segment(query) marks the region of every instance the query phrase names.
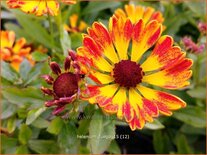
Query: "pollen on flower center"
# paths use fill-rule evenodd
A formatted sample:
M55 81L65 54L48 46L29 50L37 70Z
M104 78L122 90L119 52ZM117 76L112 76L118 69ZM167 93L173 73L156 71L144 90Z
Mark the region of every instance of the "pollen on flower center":
M54 86L53 84L54 93L58 96L56 97L69 97L76 93L78 90L78 80L76 75L72 73L64 73L60 75L59 76L54 82Z
M114 68L113 71L114 72L113 76L115 80L115 83L119 84L119 85L127 88L134 87L142 81L143 74L142 69L138 63L128 60L123 60L118 63L116 63Z

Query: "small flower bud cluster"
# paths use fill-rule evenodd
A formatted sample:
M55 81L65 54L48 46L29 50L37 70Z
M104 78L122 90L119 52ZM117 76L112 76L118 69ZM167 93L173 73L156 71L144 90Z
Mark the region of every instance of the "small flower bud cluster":
M205 45L203 44L199 45L194 42L193 42L191 38L186 36L186 38L185 36L182 40L182 42L186 50L195 54L199 54L203 52L205 47Z
M201 33L205 35L207 30L207 24L203 22L199 22L198 24L198 28Z

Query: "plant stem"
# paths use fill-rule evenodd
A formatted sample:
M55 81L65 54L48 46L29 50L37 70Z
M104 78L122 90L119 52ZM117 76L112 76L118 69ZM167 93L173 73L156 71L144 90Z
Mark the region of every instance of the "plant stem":
M52 45L54 45L54 39L55 35L54 37L53 24L51 18L51 17L48 13L48 18L50 31L50 34L52 38Z

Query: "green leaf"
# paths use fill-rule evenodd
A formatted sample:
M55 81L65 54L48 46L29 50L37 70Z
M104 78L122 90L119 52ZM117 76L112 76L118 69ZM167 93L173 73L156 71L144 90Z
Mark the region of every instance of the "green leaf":
M92 118L89 129L89 137L90 137L88 141L89 142L89 146L91 150L91 153L96 154L100 154L107 150L112 140L114 139L115 135L115 126L112 120L107 119L107 117L104 117L100 111L96 111Z
M8 81L15 82L13 81L18 80L19 76L17 72L10 66L10 64L3 61L1 61L1 77L2 77L8 80Z
M71 49L71 41L70 37L67 32L66 29L65 31L63 27L62 30L62 31L60 35L60 40L61 46L65 57L66 56L68 55L68 49Z
M34 109L30 111L29 112L27 116L26 123L28 126L30 124L38 118L36 117L39 117L46 109L46 107L40 107L42 108Z
M25 33L25 31L16 24L12 23L5 23L4 25L7 30L11 30L15 32L16 38L20 38L23 37L27 40L29 40L30 37Z
M24 84L25 86L29 84L38 77L41 73L41 69L43 68L44 64L45 63L37 63L36 65L32 67L32 68L28 74L28 77Z
M47 128L49 126L49 122L41 117L38 117L37 119L32 122L32 126L33 126L37 128L44 129L42 128Z
M30 104L30 106L35 105L33 106L38 107L43 104L44 100L42 94L39 92L41 92L39 88L38 89L33 87L22 88L22 89L14 87L10 87L2 89L2 93L3 95L8 101L21 107L24 107L24 104Z
M31 150L35 151L36 153L43 154L57 154L59 153L59 149L57 143L57 142L50 140L30 140L29 142L29 146Z
M9 133L12 133L16 128L16 117L14 116L10 118L9 117L7 124L7 128Z
M206 1L205 0L202 0L198 1L184 1L184 4L196 15L200 16L201 17L205 17L206 13Z
M64 152L67 153L77 153L77 149L76 151L74 150L72 150L76 152L69 152L77 146L77 133L75 125L71 122L68 123L65 123L62 128L58 135L58 143L60 147L60 148L64 149Z
M76 49L77 47L81 46L82 41L82 37L81 33L73 33L70 35L71 39L72 44L71 42L72 49Z
M40 51L36 51L32 53L32 58L36 61L43 61L47 59L48 57L48 55L44 53L38 52Z
M157 120L156 119L151 123L147 122L145 125L146 128L153 130L157 130L165 128L165 126Z
M88 133L89 129L90 121L92 120L88 119L84 119L80 121L79 120L78 134L79 135L83 135Z
M31 68L31 66L28 60L26 59L24 59L20 65L20 70L19 71L20 75L23 80L26 80L29 72Z
M174 112L173 117L174 117L179 120L186 123L187 124L191 125L198 128L202 128L206 127L206 114L204 110L202 108L193 106L189 106L185 108L178 111Z
M170 139L166 132L164 132L161 130L156 130L153 134L153 143L154 149L157 154L167 154L171 151L170 148L171 150L171 145L172 145L170 141Z
M188 144L186 137L182 134L181 134L177 137L176 142L176 144L178 152L176 153L181 154L192 154L193 153L190 146Z
M27 116L27 110L24 106L23 108L18 108L17 113L19 118L21 119L25 119Z
M16 18L25 31L31 38L37 42L39 42L41 44L45 45L47 47L51 48L55 48L55 46L51 44L52 40L49 34L43 26L36 20L35 20L23 15L20 13L14 11L15 15L16 13Z
M82 14L88 14L96 12L99 12L106 9L111 8L115 8L121 5L121 3L119 2L114 2L110 1L112 2L89 2L89 3L85 9L83 10Z
M5 135L1 134L0 137L1 135L1 153L8 154L14 154L16 150L16 146L18 142L19 141L15 138L8 137Z
M206 97L206 88L204 87L198 87L191 90L189 90L188 89L187 94L194 98L205 99Z
M22 145L18 147L15 153L16 154L29 154L29 151L26 145Z
M18 138L21 144L27 144L27 143L31 137L32 135L32 131L26 124L22 124L20 128L20 129L19 133Z
M90 154L90 150L86 147L81 146L78 148L79 152L77 153L82 154Z
M8 102L9 101L2 100L1 103L2 108L2 112L0 117L2 118L0 119L6 119L13 115L16 111L16 106Z
M47 130L49 133L57 135L60 131L62 128L64 124L63 120L61 118L57 117L51 121L47 129Z
M185 124L181 127L180 131L183 133L191 135L205 135L206 134L205 129L206 128L197 128L190 125Z
M121 151L116 141L114 140L113 140L110 145L108 149L108 151L111 155L111 153L114 154L121 154Z

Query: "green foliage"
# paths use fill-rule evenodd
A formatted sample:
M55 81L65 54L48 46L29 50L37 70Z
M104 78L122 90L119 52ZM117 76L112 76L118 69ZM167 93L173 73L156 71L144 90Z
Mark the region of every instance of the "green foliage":
M48 153L49 154L54 154L58 153L59 149L55 141L49 140L30 140L28 146L29 144L30 149L32 149L35 153L44 154Z
M114 139L115 135L115 128L114 124L112 120L110 120L110 116L108 119L105 115L104 117L100 111L96 111L92 118L89 129L89 138L90 136L88 143L89 141L89 146L92 152L92 153L97 154L103 153L108 147L113 139Z
M176 40L174 44L180 46L189 58L193 59L194 63L192 67L193 74L190 80L191 85L185 88L175 91L170 91L188 103L186 107L173 112L173 115L169 117L165 116L157 118L151 123L147 122L145 126L142 130L131 131L126 122L117 119L116 116L109 116L104 114L94 105L89 104L85 101L76 103L77 107L71 104L67 108L75 111L67 113L69 118L64 118L51 115L53 108L48 108L44 106L44 102L53 99L50 97L44 96L40 90L41 86L53 87L48 85L39 77L44 74L50 74L51 71L47 61L54 60L63 66L64 57L68 55L68 49L75 50L82 45L82 36L86 31L74 33L67 32L64 28L64 24L72 24L68 20L73 13L79 15L78 24L82 20L87 23L90 28L93 21L98 21L104 24L108 28L108 20L112 15L115 9L120 8L124 9L124 5L130 3L127 1L91 1L79 2L74 5L67 5L61 3L58 15L54 17L45 15L40 17L24 13L18 9L9 9L4 1L2 4L2 29L15 31L16 39L24 37L27 41L26 47L31 45L33 51L31 52L32 59L36 62L33 66L26 58L21 62L19 72L12 68L9 62L1 61L1 150L1 154L100 154L107 153L111 154L130 153L139 153L146 150L145 145L150 153L165 154L205 154L206 150L205 146L206 130L206 53L197 54L186 51L181 41L184 36L190 36L198 44L206 43L206 36L200 33L198 29L198 21L206 22L206 0L199 1L184 1L180 3L174 3L170 1L129 1L132 3L140 5L153 7L162 12L165 19L164 24L166 28L162 35L170 35ZM115 139L116 134L120 133L124 135L129 133L129 139ZM39 44L48 49L47 54L37 50Z
M193 106L189 106L187 107L176 112L175 111L173 116L179 120L185 122L187 124L191 125L195 127L205 128L206 126L206 114L204 110L203 109L203 108Z
M172 141L171 143L170 138L166 131L160 130L158 130L154 132L153 135L153 145L155 150L157 154L165 154L171 151L172 151Z
M20 143L24 145L25 144L27 144L32 135L32 131L31 130L26 124L22 124L19 131L18 139Z

